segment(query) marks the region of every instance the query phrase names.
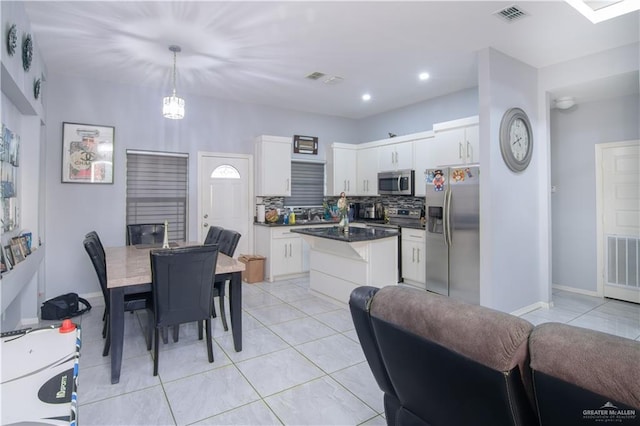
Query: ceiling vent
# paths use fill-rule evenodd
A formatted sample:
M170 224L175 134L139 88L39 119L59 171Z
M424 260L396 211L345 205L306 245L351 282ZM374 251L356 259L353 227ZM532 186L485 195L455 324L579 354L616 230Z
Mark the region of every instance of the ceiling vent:
M493 15L507 22L512 22L525 17L529 14L523 10L516 5L512 5L496 12Z
M329 85L333 85L341 83L344 79L342 77L336 76L331 76L324 80L324 83Z
M311 80L317 80L325 76L327 74L320 72L313 72L304 77Z

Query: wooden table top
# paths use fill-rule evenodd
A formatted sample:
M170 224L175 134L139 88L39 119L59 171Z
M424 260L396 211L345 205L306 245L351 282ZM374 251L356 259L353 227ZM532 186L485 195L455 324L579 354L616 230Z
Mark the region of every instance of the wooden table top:
M107 272L107 287L111 288L151 283L151 277L150 252L153 248L138 248L135 246L123 246L119 247L106 247L105 249ZM216 270L217 274L245 271L245 264L220 252L217 259ZM202 244L195 242L181 243L181 246L193 246Z

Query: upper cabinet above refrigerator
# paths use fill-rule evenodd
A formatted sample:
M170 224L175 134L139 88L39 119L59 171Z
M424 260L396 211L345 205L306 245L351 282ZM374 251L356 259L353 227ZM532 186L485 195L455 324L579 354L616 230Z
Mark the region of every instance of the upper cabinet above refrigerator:
M479 163L479 127L478 116L470 117L469 118L434 124L433 128L434 132L434 138L428 157L429 167L436 167L448 165L462 165L475 163Z

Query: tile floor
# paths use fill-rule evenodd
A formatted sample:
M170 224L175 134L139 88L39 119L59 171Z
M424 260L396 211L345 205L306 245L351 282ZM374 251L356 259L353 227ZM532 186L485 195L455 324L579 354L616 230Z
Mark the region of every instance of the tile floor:
M118 385L110 385L109 357L102 357L101 319L103 308L97 299L93 310L81 318L82 340L79 383L80 393L80 424L93 425L384 425L382 393L378 389L360 348L347 307L315 297L308 292L308 278L243 285L243 351L238 353L233 350L231 333L224 331L218 317L213 323L215 363L208 364L205 344L197 339L195 324L181 326L180 341L161 346L158 377L152 375L152 357L146 349L142 326L146 324L145 313L127 314L121 379ZM535 324L550 321L564 322L640 340L640 305L595 298L559 291L554 293L555 308L535 311L522 316Z

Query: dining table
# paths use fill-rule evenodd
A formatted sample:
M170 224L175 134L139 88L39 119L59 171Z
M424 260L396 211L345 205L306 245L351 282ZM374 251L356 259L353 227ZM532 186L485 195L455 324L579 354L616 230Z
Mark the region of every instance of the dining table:
M126 294L138 293L151 291L151 269L150 252L155 249L162 249L162 244L147 244L112 247L105 247L105 253L107 273L107 287L109 291L110 304L109 319L109 329L111 340L111 384L119 383L122 361L124 333L124 299ZM245 269L245 264L234 258L218 252L215 274L215 281L212 276L212 283L229 280L229 298L231 326L235 352L240 352L242 348L242 290L242 273ZM197 242L181 243L175 243L171 246L194 246L202 244Z

